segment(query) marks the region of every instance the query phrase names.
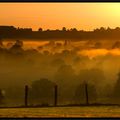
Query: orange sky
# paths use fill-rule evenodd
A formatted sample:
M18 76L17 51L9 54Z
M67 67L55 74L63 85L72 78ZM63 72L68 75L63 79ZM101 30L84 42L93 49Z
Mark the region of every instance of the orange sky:
M34 29L32 30L36 30L40 27L44 28L42 29L48 29L46 28L53 29L60 29L64 26L68 28L72 28L75 27L78 29L91 30L97 27L101 27L101 26L105 27L109 27L108 26L112 28L117 27L117 26L120 27L120 3L42 3L38 2L40 3L0 3L0 25L13 25L17 27L30 27Z

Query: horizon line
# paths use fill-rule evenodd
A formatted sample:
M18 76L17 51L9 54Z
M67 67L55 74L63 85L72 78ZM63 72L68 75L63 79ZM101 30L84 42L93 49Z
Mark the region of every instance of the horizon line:
M66 28L66 31L68 31L72 29L76 29L78 31L87 31L85 32L89 31L93 31L97 29L104 28L105 30L109 29L113 30L112 29L120 28L120 25L119 27L117 26L113 28L108 26L109 27L100 26L102 27L97 27L91 30L79 29L75 27L68 28L64 26L62 27L61 28L62 29L57 28L58 29L48 29L50 28L45 29L41 27L37 27L39 28L37 30L33 30L33 28L31 27L18 27L20 26L17 27L13 25L0 25L0 27L13 27L17 29L32 29L32 31L39 31L39 29L43 29L41 30L43 31L51 30L50 31L54 30L52 31L57 30L62 30L64 28Z

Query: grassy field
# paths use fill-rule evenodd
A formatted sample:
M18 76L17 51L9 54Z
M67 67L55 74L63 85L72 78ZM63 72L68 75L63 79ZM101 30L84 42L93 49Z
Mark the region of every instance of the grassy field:
M85 107L87 106L83 106L79 107L50 107L46 108L48 107L40 108L1 108L0 111L0 117L10 117L14 118L29 117L37 118L38 116L38 118L43 117L120 117L120 107L118 106L102 106L94 107L96 106L91 106Z

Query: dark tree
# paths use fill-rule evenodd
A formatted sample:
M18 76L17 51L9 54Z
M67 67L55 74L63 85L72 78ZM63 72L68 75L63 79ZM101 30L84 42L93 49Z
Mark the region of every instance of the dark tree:
M47 79L43 78L42 79L35 81L32 82L31 89L31 95L32 99L35 104L53 104L54 100L54 89L55 83L54 83L51 81Z
M41 32L44 30L41 28L39 28L38 31Z
M63 26L62 31L66 32L67 31L65 26L64 28Z
M14 54L22 54L24 51L22 47L23 47L23 41L19 40L16 40L15 44L9 49L10 52Z
M120 73L118 73L118 78L114 87L113 95L113 99L116 103L120 103L120 92L119 94L120 88Z
M75 28L71 28L70 31L75 32L79 31Z
M54 78L56 82L59 86L58 87L59 95L59 99L60 103L64 104L71 103L73 100L74 102L73 98L75 87L77 83L77 80L76 75L74 69L69 65L64 65L66 64L62 65L58 68L58 69L55 75L55 78Z
M120 48L120 41L117 41L113 44L112 49L119 48Z

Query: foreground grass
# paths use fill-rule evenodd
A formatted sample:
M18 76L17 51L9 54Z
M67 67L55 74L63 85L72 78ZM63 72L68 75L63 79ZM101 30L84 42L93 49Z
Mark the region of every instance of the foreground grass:
M44 117L48 118L46 117L120 117L120 107L118 106L96 106L98 107L94 106L82 106L80 107L51 107L35 108L4 108L0 109L0 117L10 117L14 118L18 117L16 118L31 117L35 118L39 117L38 118Z

